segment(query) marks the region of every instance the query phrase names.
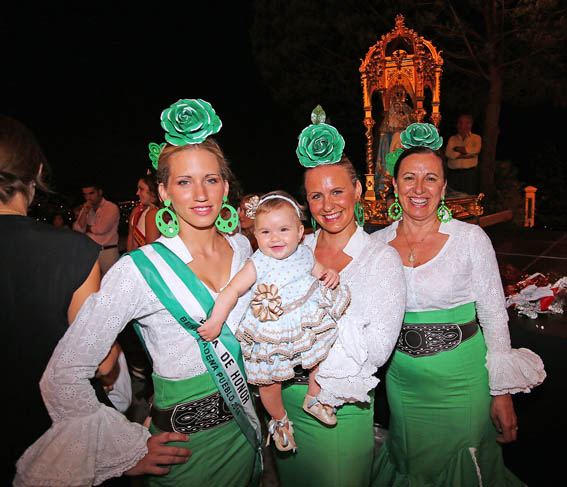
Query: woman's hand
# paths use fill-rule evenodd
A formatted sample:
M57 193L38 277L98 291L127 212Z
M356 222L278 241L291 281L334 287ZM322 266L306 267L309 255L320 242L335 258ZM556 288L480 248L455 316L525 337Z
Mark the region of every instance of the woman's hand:
M159 475L164 475L168 473L170 469L170 465L184 463L188 460L192 453L189 449L181 447L171 446L166 446L166 443L174 441L189 441L189 435L172 432L166 432L149 437L147 442L148 452L140 461L137 465L124 473L131 476L144 474Z
M329 268L325 268L322 272L318 280L322 280L326 288L335 289L340 282L340 278L339 273L334 270Z
M490 412L491 418L499 434L496 440L501 443L508 443L516 440L518 427L517 424L517 418L515 413L511 395L509 394L494 396L492 400Z
M209 342L217 338L220 334L222 327L223 323L217 323L213 320L209 319L202 325L197 329L197 331L201 337L205 340Z

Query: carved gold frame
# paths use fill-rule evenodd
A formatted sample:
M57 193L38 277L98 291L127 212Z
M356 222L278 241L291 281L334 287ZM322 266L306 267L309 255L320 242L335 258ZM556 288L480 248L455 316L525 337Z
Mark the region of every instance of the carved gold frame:
M384 112L389 110L392 88L401 84L411 99L415 117L418 122L424 121L427 115L424 105L427 88L431 93L431 113L428 120L437 127L441 121L440 104L440 89L443 61L441 54L432 43L405 26L404 15L398 14L395 20L396 24L392 31L382 36L376 44L370 47L360 67L364 109L364 125L366 129L366 161L365 190L363 204L367 223L382 225L388 224L386 196L391 184L391 177L387 175L383 164L379 160L375 165L373 128L375 124L372 114L372 97L375 91L379 92ZM484 195L449 199L445 201L453 213L453 217L463 219L480 216L484 212L480 202ZM376 193L374 183L377 172L383 175L384 188ZM397 43L401 49L394 49Z

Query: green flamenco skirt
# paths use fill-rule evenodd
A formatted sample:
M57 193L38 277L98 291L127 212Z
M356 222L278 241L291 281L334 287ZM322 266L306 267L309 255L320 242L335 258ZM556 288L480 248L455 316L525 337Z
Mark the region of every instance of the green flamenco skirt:
M491 399L486 368L486 345L480 329L473 337L463 342L454 349L431 356L416 358L396 350L386 375L387 396L391 412L390 424L386 441L379 451L374 462L372 487L424 486L447 487L470 486L494 487L523 485L504 465L500 445L496 442L497 432L490 418ZM474 304L470 303L453 309L429 312L407 313L404 322L409 323L465 323L475 318Z
M290 385L283 387L282 393L284 405L289 418L293 423L294 435L297 445L297 452L279 452L274 448L281 487L298 487L307 486L335 487L369 486L373 454L373 403L347 404L338 409L337 416L338 424L332 427L325 426L303 410L302 405L307 389L307 385Z
M192 450L192 454L186 463L172 466L170 472L163 476L146 476L144 485L152 487L175 486L223 486L244 487L249 484L253 470L255 456L254 451L234 419L227 423L191 435L188 442L171 442L167 445L184 447ZM208 373L193 378L179 381L172 381L153 375L154 389L154 404L161 409L170 408L178 404L198 399L214 393L218 390ZM162 433L152 423L149 430L153 434Z

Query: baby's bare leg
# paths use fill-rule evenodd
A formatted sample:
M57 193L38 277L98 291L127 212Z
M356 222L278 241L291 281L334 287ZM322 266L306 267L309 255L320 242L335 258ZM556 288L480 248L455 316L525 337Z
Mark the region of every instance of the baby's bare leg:
M321 389L320 385L316 382L315 377L315 376L318 371L318 364L317 366L311 369L309 373L309 382L307 394L308 394L313 397L317 397L321 390Z
M283 404L281 392L281 383L277 382L269 385L259 386L260 397L263 405L272 418L280 420L284 417L286 413Z

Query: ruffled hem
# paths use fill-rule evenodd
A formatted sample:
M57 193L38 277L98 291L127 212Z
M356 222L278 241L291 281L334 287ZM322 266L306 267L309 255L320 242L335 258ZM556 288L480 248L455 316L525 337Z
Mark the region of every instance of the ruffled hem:
M365 377L352 377L343 378L325 377L317 374L317 381L321 387L321 392L317 397L320 402L335 407L337 407L346 403L365 402L371 402L368 392L374 389L380 381L375 376Z
M430 479L397 471L391 460L387 443L380 448L375 458L373 468L373 478L371 482L371 487L407 487L411 486L444 487L453 487L477 485L485 487L517 487L526 485L504 466L501 455L485 455L484 461L476 448L464 448L456 453L454 457L450 460L436 478ZM497 468L494 468L494 462L498 462Z
M98 485L108 479L119 476L137 464L147 453L147 440L151 435L145 427L136 423L130 423L120 412L102 405L98 412L86 417L71 418L65 421L55 423L33 444L27 449L17 463L17 474L14 480L14 487L33 486L75 486Z
M248 382L257 385L265 385L288 380L295 376L294 367L299 366L307 370L311 369L326 359L331 348L337 337L336 327L322 333L306 336L307 339L287 344L273 345L269 343L259 343L253 344L245 342L241 343L242 354L244 359Z
M543 363L541 359L538 355L526 348L513 349L508 352L502 353L488 353L486 365L489 375L490 390L492 395L512 394L520 392L530 392L531 389L542 383L546 376Z

